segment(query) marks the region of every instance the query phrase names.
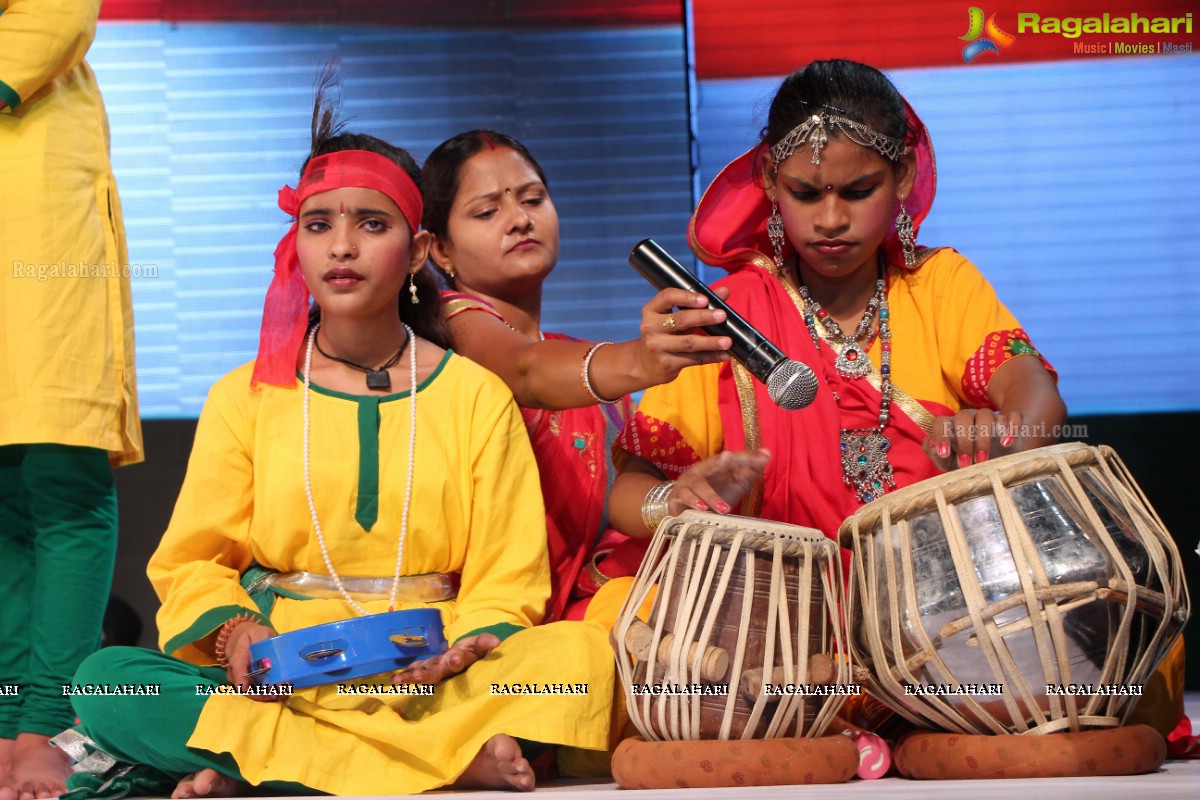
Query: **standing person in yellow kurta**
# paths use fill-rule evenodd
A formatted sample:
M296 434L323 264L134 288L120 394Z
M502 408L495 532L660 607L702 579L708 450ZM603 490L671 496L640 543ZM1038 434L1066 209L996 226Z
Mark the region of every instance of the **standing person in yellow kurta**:
M537 627L550 591L545 524L536 466L518 408L500 378L446 349L438 292L425 263L429 236L420 230L419 170L407 153L370 136L335 133L328 111L314 114L313 148L297 190L281 190L280 206L299 220L276 250L276 276L268 293L258 360L225 376L210 391L173 519L148 569L163 604L158 620L163 652L111 647L89 658L76 677L76 684L143 684L161 687L161 696L74 697L82 732L118 760L155 767L175 782L176 797L235 794L247 783L281 790L367 795L414 793L443 786L533 789L535 780L526 756L532 743L606 749L613 666L599 625L569 622ZM433 684L433 696L353 694L328 685L300 690L276 703L237 694L201 695L211 686L247 686L250 643L281 633L390 608L439 608L451 650L389 678L392 682ZM512 695L512 684L524 687L571 689L571 694ZM297 593L293 572L330 591ZM310 290L320 312L306 325ZM390 685L387 675L359 682Z
M111 466L142 461L142 441L136 401L132 307L121 212L110 164L107 119L96 81L84 58L95 32L99 0L0 0L0 319L0 602L0 799L47 797L61 792L68 769L64 758L47 740L75 718L61 690L85 656L98 646L116 549L117 525L116 498Z

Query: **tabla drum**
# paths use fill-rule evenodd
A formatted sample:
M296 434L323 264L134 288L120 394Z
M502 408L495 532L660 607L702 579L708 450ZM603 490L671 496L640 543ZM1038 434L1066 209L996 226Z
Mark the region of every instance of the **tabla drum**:
M1111 449L1074 443L1051 446L984 462L909 486L865 505L841 525L839 541L853 551L848 617L857 622L850 638L860 680L880 699L921 727L971 734L1048 733L1120 726L1134 706L1144 683L1181 633L1190 608L1175 543L1118 456Z
M447 649L440 611L428 607L381 613L307 627L262 640L251 645L251 681L257 685L289 684L297 688L340 682L403 669L415 661L433 656Z
M756 739L821 735L853 687L841 609L842 573L837 545L818 531L743 517L689 511L660 523L612 633L619 673L632 721L647 740ZM637 612L654 598L647 620L640 619Z

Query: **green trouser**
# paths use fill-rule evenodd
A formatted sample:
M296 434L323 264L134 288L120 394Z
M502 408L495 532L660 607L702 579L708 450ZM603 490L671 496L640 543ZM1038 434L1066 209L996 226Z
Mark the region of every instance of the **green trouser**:
M187 743L197 724L208 695L203 692L227 683L225 669L217 667L200 667L153 650L129 647L109 647L95 653L86 659L75 676L74 687L95 691L89 687L132 687L158 691L158 695L140 694L109 695L77 694L70 698L79 720L78 730L92 739L97 747L122 762L153 767L176 780L203 769L211 769L239 781L244 781L233 755L189 747ZM261 784L265 788L290 794L321 794L298 783L277 781Z
M103 617L109 595L117 543L117 506L114 479L104 450L53 444L0 445L0 658L0 738L14 738L19 733L53 735L70 726L75 718L63 690L84 658L99 646Z
M159 694L77 694L70 698L80 721L76 729L93 740L97 747L123 763L151 767L154 773L166 776L169 784L201 769L212 769L235 780L244 781L233 755L189 747L187 742L196 727L208 695L215 687L228 684L223 667L200 667L153 650L129 647L108 647L86 658L75 677L75 687L111 687L111 691L155 691ZM292 795L322 793L295 782L266 781L260 787ZM531 759L551 748L547 745L518 739L525 756ZM140 793L167 794L169 786L153 786L153 777L147 777ZM81 792L78 797L105 797L105 792ZM68 785L71 789L84 786L73 777Z

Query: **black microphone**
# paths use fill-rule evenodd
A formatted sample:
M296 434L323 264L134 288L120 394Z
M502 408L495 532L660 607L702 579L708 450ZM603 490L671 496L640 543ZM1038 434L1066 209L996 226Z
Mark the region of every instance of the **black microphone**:
M702 327L708 334L732 338L731 355L768 388L768 394L775 403L786 410L803 408L812 402L817 392L818 381L812 369L803 363L788 359L778 348L733 310L696 277L653 240L645 239L631 251L629 263L657 289L678 288L701 294L708 299L710 309L721 310L728 316L724 322Z

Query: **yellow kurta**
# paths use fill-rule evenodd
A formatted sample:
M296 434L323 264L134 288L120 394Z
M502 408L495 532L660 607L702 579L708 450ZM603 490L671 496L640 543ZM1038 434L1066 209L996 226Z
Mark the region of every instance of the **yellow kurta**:
M529 740L603 750L607 745L613 662L599 625L562 623L516 632L487 658L437 687L434 697L338 695L336 685L300 690L285 703L265 703L234 695L209 698L188 746L232 754L248 781L294 781L335 795L420 792L453 781L490 736L501 732ZM533 626L540 618L550 589L544 516L537 471L520 413L507 387L493 374L457 355L450 354L418 390L416 463L402 573L408 575L436 572L461 573L461 589L456 600L438 603L450 641L490 625ZM250 388L251 364L226 376L213 387L201 416L188 471L171 523L149 566L149 575L163 603L158 622L163 650L196 664L214 664L210 634L238 609L257 610L238 580L252 563L275 569L327 573L305 499L302 462L302 386ZM312 490L329 555L339 575L384 577L393 574L407 477L410 395L404 392L374 401L314 389L310 397ZM281 633L355 615L343 600L278 598L269 614L273 627ZM360 487L360 442L370 441L378 420L378 515L368 532L356 520ZM493 696L491 683L589 684L585 695ZM386 610L386 600L363 604L372 612Z
M142 439L136 399L132 303L121 209L109 160L109 132L103 103L93 74L83 58L92 41L100 3L96 0L0 0L0 219L0 412L0 445L51 443L106 449L114 465L142 461Z

